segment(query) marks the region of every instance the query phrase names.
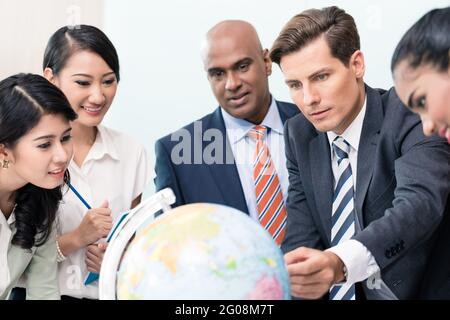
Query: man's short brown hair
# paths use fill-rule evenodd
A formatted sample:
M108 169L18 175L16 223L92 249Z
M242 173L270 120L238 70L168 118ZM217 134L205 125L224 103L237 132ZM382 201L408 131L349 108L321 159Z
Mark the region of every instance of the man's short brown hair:
M360 41L357 29L353 17L348 14L343 10L335 6L319 9L309 9L293 17L284 27L275 41L270 52L270 59L279 65L282 57L299 50L314 40L324 35L330 49L332 56L338 59L347 67L351 56L355 51L360 49Z

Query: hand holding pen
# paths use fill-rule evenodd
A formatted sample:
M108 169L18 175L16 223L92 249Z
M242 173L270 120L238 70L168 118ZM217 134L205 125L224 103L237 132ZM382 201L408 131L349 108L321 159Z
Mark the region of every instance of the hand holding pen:
M107 236L111 229L113 224L113 220L111 216L111 209L107 206L109 206L107 199L97 208L91 208L91 207L72 185L69 185L70 188L85 206L88 210L84 216L79 226L75 231L76 232L80 247L86 247L90 245Z

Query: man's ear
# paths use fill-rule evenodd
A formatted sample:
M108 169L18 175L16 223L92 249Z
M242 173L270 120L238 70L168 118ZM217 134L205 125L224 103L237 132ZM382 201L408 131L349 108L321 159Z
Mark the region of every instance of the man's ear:
M52 69L48 67L47 66L44 70L43 74L46 79L50 82L55 85L55 76Z
M365 73L365 65L364 56L362 52L363 51L357 50L351 55L349 63L349 67L352 68L355 74L358 79L362 79Z
M270 76L272 72L272 60L270 58L269 51L268 49L264 49L262 53L263 53L263 57L265 66L266 74L268 76Z

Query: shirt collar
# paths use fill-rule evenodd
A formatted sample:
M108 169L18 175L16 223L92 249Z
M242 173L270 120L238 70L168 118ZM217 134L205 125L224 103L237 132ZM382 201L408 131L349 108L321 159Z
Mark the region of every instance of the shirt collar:
M366 111L366 107L367 95L365 98L362 108L357 116L347 128L340 136L346 140L354 150L358 151L359 143ZM332 149L332 143L338 135L332 131L328 131L327 134L331 151Z
M112 138L108 131L100 124L97 128L97 132L96 139L92 147L91 151L85 161L91 160L97 160L101 159L107 155L116 160L119 160L118 153Z
M6 221L6 218L2 211L0 209L0 214L3 221L7 223L8 225L12 225L16 220L15 215L15 211L17 204L15 204L11 214L10 215Z
M237 118L232 116L228 113L221 107L221 112L223 117L227 134L231 144L235 144L245 137L248 133L255 125L247 120ZM274 132L278 134L283 135L283 125L276 103L275 99L271 96L271 102L267 113L264 119L261 123L261 125L265 126L271 130L271 132Z

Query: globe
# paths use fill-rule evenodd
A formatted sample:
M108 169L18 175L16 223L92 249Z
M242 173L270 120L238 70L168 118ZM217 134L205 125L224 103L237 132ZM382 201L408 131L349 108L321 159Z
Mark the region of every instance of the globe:
M122 258L117 277L117 299L255 299L268 299L273 300L290 299L290 289L289 280L282 253L267 231L262 226L240 211L226 206L202 203L181 206L165 213L140 230L129 245Z

